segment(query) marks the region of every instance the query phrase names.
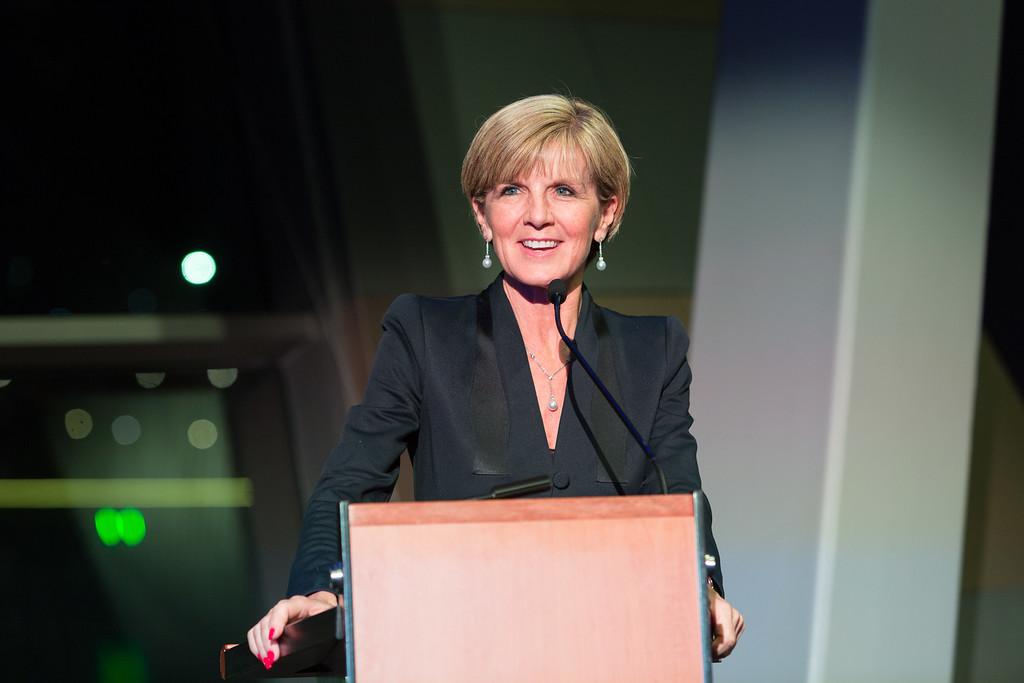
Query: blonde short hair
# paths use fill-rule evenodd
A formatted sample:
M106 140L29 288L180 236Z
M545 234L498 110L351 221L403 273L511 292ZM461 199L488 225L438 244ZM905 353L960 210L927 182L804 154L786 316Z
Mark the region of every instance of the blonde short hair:
M516 179L533 168L544 150L552 145L566 152L582 153L602 203L616 196L619 202L606 239L613 237L618 231L630 191L631 164L622 144L609 119L600 109L580 99L558 95L538 95L519 100L504 107L489 117L476 133L463 162L461 178L463 192L470 201L478 200L498 184Z

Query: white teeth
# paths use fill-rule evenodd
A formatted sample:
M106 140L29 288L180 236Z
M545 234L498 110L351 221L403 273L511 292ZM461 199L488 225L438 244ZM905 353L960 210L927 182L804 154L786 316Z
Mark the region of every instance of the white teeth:
M521 242L525 247L533 249L552 248L559 244L554 240L525 240Z

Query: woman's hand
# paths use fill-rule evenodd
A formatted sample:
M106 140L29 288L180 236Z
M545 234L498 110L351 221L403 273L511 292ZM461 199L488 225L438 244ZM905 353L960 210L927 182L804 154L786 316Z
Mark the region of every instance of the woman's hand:
M735 647L738 639L744 628L744 620L742 614L728 603L710 584L708 590L709 607L713 636L711 647L713 661L719 661L729 655Z
M337 606L337 600L332 592L322 591L308 596L295 596L281 600L273 606L263 618L248 631L247 636L250 651L261 661L268 670L279 657L280 651L277 641L283 632L286 625L326 611Z

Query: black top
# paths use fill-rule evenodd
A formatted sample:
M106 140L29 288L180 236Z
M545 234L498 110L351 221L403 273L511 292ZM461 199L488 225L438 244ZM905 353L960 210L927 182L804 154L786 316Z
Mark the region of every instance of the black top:
M337 501L388 501L397 478L399 457L408 448L413 466L417 500L468 499L486 494L496 486L543 475L551 476L554 486L546 495L558 497L660 493L660 486L649 462L584 372L571 362L555 452L548 447L524 343L500 278L476 297L437 298L403 295L395 300L382 320L383 332L363 402L350 410L340 444L330 454L309 503L289 584L288 594L307 594L328 588L328 567L339 559ZM687 492L701 488L688 405L691 375L686 356L688 338L676 318L626 316L598 307L584 288L575 341L646 438L666 476L671 493ZM704 509L706 552L719 554L711 531L711 510ZM721 592L721 561L712 578Z

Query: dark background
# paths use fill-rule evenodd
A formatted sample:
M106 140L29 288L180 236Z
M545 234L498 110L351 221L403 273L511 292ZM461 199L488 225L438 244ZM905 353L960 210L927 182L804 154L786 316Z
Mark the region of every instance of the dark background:
M254 483L252 507L144 509L148 537L137 547L103 547L92 525L94 508L0 508L0 635L9 647L5 670L12 680L215 680L218 644L235 641L282 590L306 489L365 379L380 313L402 291L447 294L470 292L492 276L478 269L482 248L457 191L458 162L478 121L501 104L538 91L576 92L610 111L638 168L632 220L650 226L645 238L610 245L611 280L595 285L606 301L626 311L668 310L689 318L707 130L711 108L719 4L645 2L623 9L608 3L473 7L458 3L219 2L9 2L0 11L5 102L0 112L0 313L7 333L42 323L38 336L0 346L0 418L0 479L99 477L245 477ZM1020 393L1024 377L1019 189L1019 85L1007 63L1019 32L1019 11L1006 3L984 304L984 329ZM568 35L548 60L512 59L518 48L505 40L527 27L542 35ZM182 256L200 248L216 256L218 273L205 287L186 284L179 273ZM144 438L127 447L110 440L109 420L121 413L139 416ZM214 420L221 436L216 446L199 452L182 436L193 419ZM86 408L96 420L91 438L69 441L62 420L70 408ZM239 368L239 380L228 388L212 387L205 371L212 368ZM660 124L658 106L682 112L678 135ZM166 372L158 389L143 389L135 372ZM101 324L99 339L85 344L81 320ZM450 36L465 26L490 27L491 34ZM682 229L669 228L660 217L681 211ZM160 330L142 333L137 326L154 319ZM644 285L623 274L645 272ZM652 59L669 65L651 74Z

